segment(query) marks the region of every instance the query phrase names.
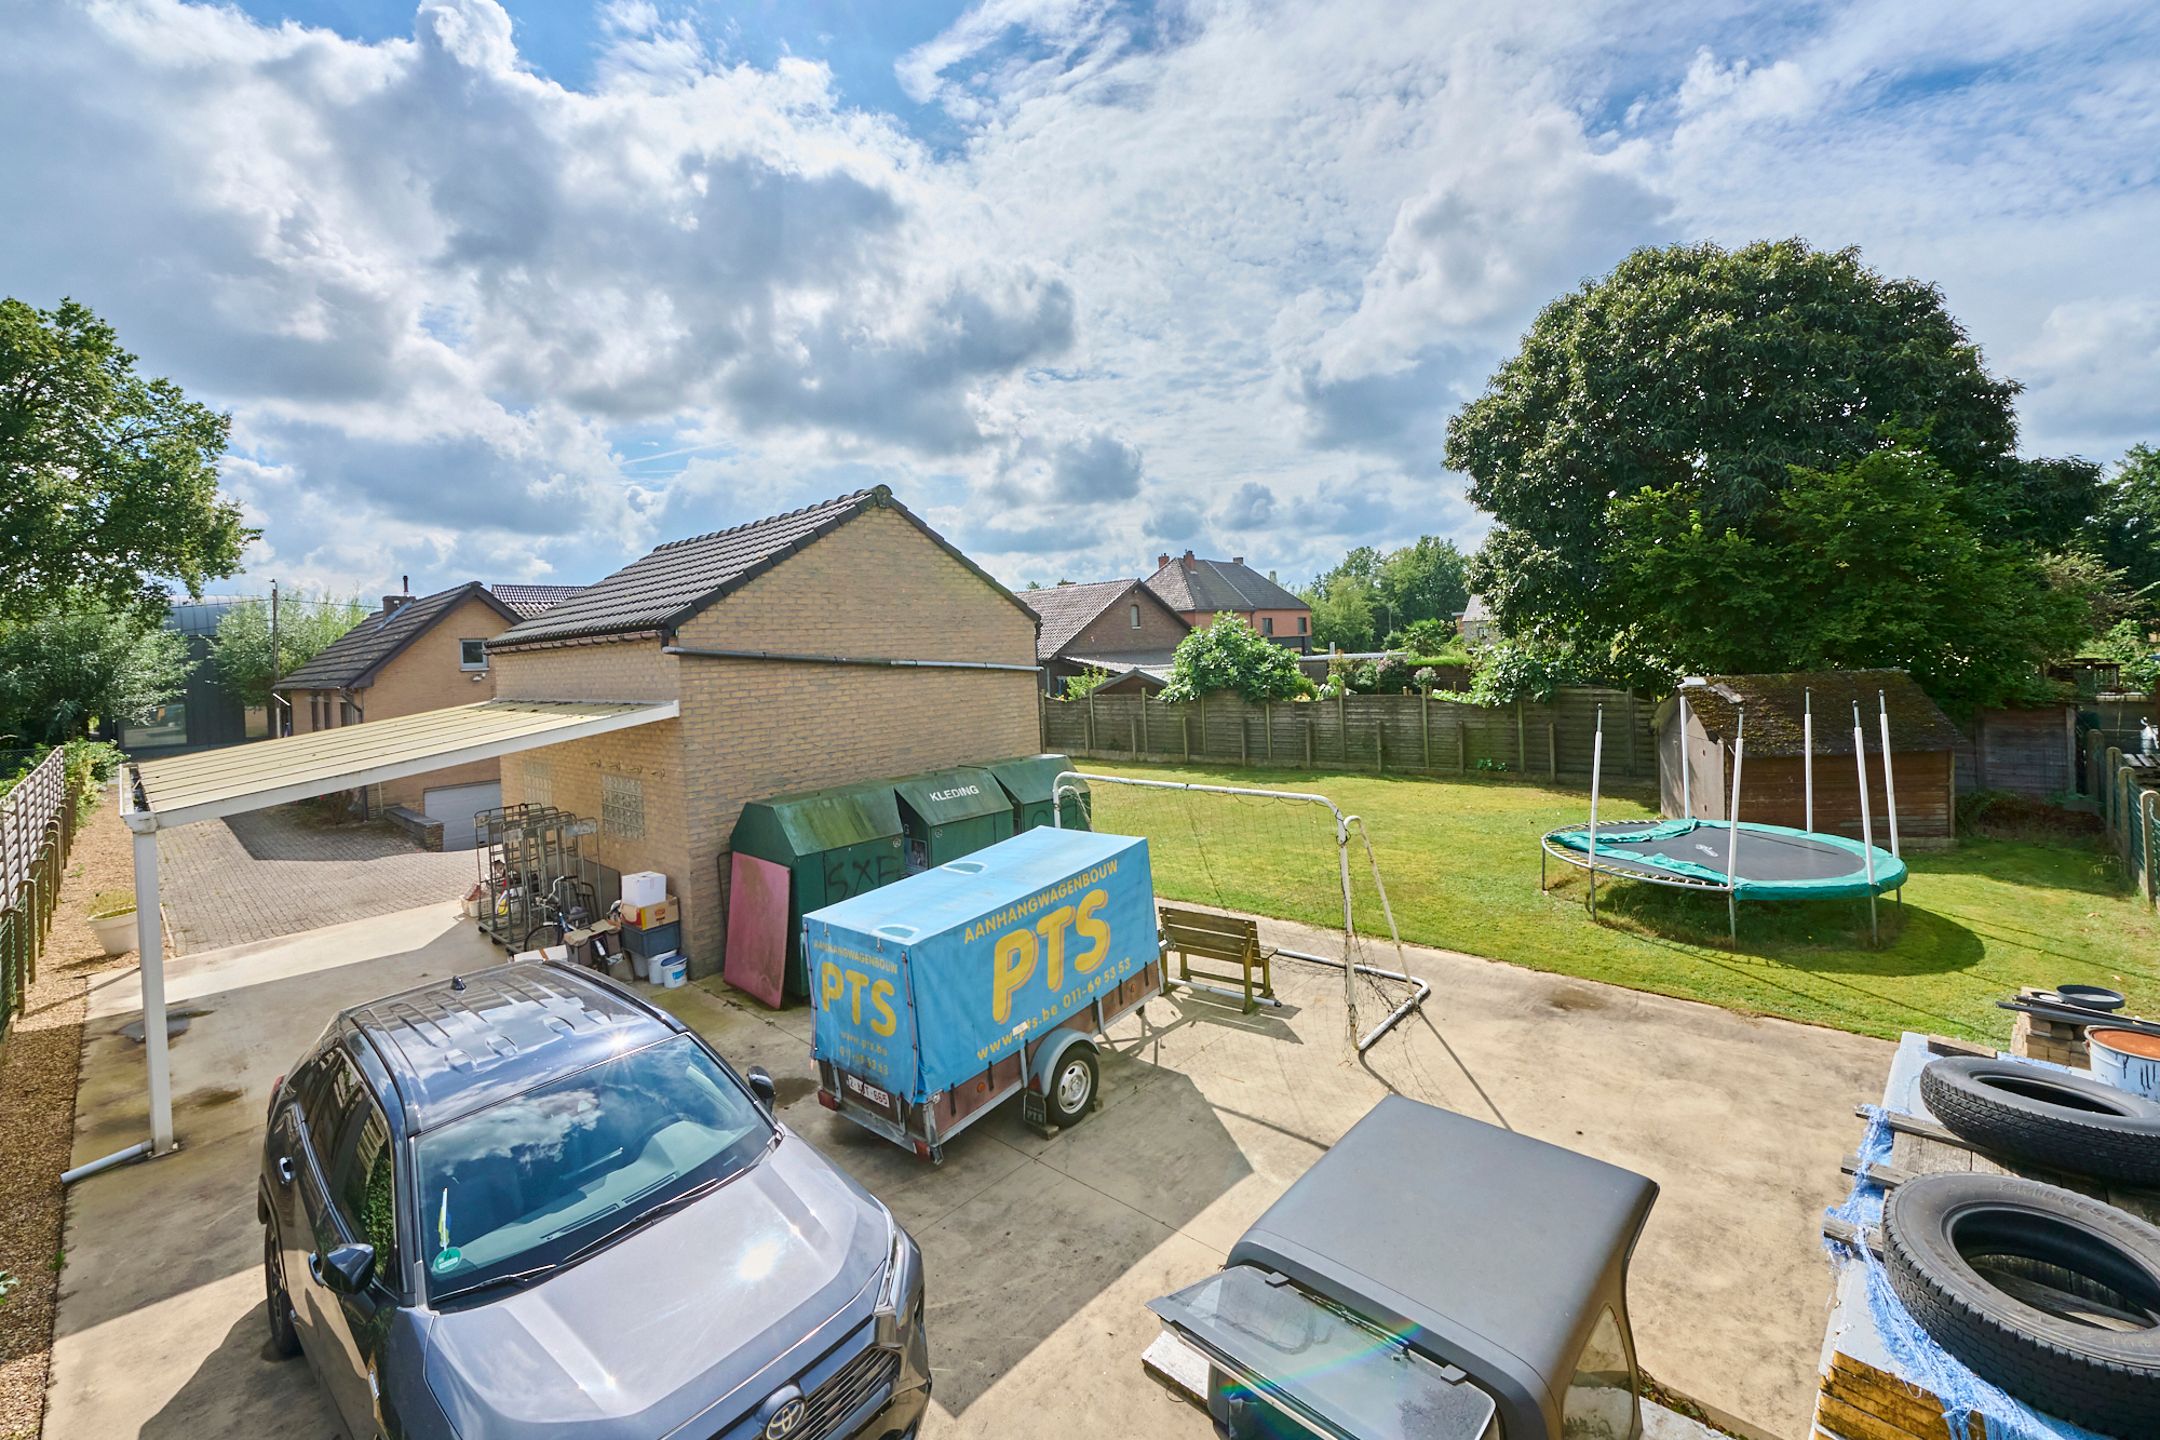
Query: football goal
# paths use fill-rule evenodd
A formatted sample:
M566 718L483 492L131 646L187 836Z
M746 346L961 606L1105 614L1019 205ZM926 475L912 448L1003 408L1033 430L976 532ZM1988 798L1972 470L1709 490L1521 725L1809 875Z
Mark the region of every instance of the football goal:
M1068 798L1076 804L1090 829L1148 839L1156 889L1165 898L1304 926L1294 945L1276 948L1275 957L1331 968L1341 973L1349 1036L1359 1052L1367 1050L1429 995L1429 984L1409 974L1376 855L1361 820L1320 794L1166 781L1069 771L1057 777L1055 813L1062 824Z

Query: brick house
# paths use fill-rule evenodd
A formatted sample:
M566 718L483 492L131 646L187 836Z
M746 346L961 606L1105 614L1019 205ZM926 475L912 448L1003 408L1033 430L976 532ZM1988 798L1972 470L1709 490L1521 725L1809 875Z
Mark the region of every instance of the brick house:
M663 871L681 900L684 949L694 976L715 973L722 958L729 841L744 803L775 795L1028 754L1040 748L1036 702L1036 614L878 486L783 515L665 545L491 642L499 695L506 699L676 702L678 718L535 751L504 762L504 800L550 804L601 822L590 852L609 869Z
M1242 556L1227 561L1198 558L1189 549L1181 556L1159 555L1157 571L1143 583L1192 627L1205 627L1220 613L1239 614L1259 633L1301 653L1310 652L1311 611L1300 597L1245 564Z
M291 733L298 735L489 699L496 693L487 642L519 619L518 611L477 581L425 596L388 595L379 610L278 682L274 689L291 708ZM443 822L445 847L469 846L473 812L499 803L499 761L486 759L372 787L367 796L370 813L403 806Z
M1036 649L1045 691L1062 694L1065 680L1092 667L1107 670L1122 677L1136 671L1167 668L1177 645L1193 627L1137 578L1085 583L1062 583L1048 588L1019 592L1019 598L1042 618Z

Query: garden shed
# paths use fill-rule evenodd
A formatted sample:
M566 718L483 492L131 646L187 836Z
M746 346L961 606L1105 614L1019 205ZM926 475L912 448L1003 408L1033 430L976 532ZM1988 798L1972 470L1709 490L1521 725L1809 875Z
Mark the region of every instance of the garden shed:
M1875 843L1888 846L1890 834L1879 712L1886 704L1900 842L1942 847L1954 840L1955 754L1963 738L1955 725L1904 670L1889 669L1692 677L1661 704L1656 715L1661 809L1667 816L1730 820L1734 743L1745 715L1745 749L1738 819L1860 837L1860 776L1855 753L1854 714L1858 706ZM1812 710L1812 818L1809 813L1809 715Z

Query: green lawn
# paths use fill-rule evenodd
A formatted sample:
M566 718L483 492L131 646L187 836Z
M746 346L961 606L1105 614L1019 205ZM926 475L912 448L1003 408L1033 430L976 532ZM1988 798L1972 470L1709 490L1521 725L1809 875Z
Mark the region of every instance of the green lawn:
M1742 905L1738 946L1728 943L1724 897L1600 879L1598 919L1586 914L1582 872L1554 863L1552 890L1539 892L1540 834L1587 818L1587 794L1513 780L1387 778L1281 770L1089 763L1090 770L1160 779L1321 792L1367 821L1403 938L1537 968L1886 1038L1909 1028L2006 1044L2013 1016L1993 1004L2021 986L2083 980L2125 991L2134 1012L2160 1010L2160 920L2124 883L2119 862L2092 843L1973 839L1946 853L1907 853L1912 873L1901 904L1882 903L1882 948L1868 948L1864 901ZM1325 836L1285 807L1104 787L1097 825L1148 834L1158 889L1166 895L1317 923L1339 919L1339 890L1311 863ZM1601 800L1601 820L1651 816L1646 791Z

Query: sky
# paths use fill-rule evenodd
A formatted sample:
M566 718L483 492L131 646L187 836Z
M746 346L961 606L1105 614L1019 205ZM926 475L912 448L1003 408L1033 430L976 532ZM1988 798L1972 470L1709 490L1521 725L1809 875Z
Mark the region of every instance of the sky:
M481 580L586 583L652 547L880 483L1009 585L1147 574L1161 551L1237 557L1300 584L1356 544L1397 545L1433 533L1473 547L1487 526L1440 457L1447 418L1481 390L1542 306L1645 244L1797 237L1939 285L1995 372L2020 380L2021 450L2110 462L2160 429L2160 8L2137 0L1460 4L1451 0L1137 4L1124 0L763 0L756 2L412 0L0 0L0 292L44 308L69 295L110 319L143 366L234 417L223 482L264 533L222 594L292 586L366 595Z

